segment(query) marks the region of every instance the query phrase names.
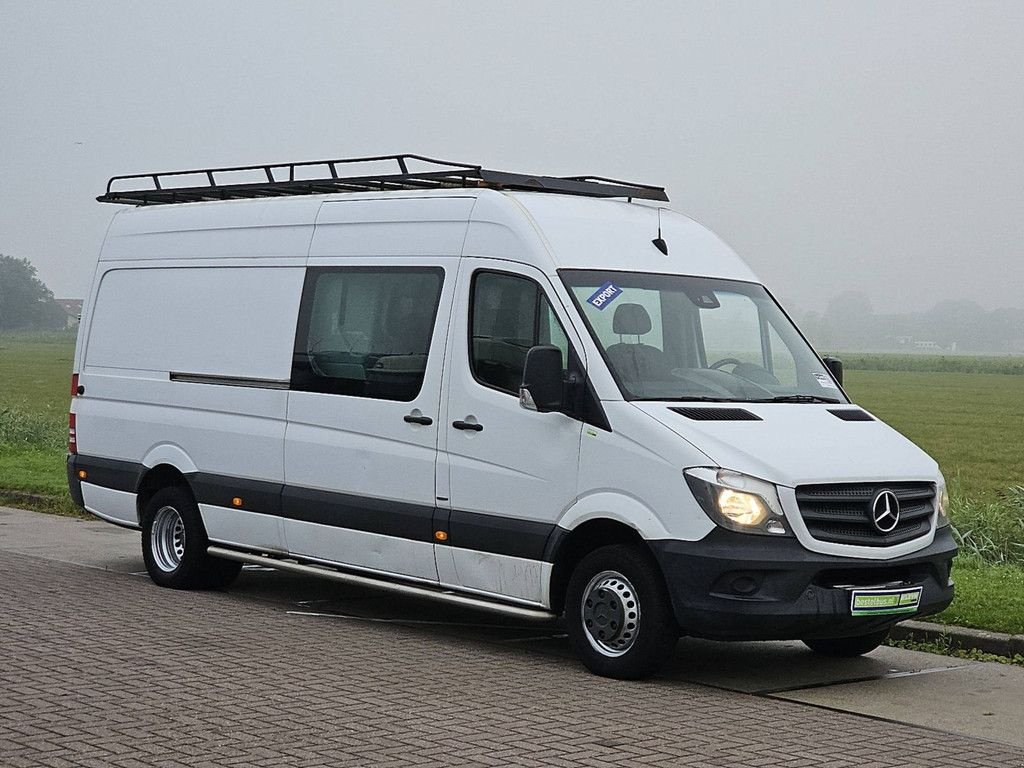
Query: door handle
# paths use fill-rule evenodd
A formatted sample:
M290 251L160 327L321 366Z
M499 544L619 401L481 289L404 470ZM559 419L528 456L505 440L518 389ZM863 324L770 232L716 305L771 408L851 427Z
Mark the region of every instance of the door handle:
M432 424L432 418L427 416L412 414L408 414L404 416L404 421L408 423L428 426Z
M483 431L483 425L478 423L460 420L451 422L453 427L460 430L468 430L478 432Z

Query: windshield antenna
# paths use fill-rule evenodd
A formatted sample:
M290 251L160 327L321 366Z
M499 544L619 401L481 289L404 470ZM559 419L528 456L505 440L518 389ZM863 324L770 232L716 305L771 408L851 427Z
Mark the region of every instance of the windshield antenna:
M656 248L667 256L669 252L667 242L662 238L661 219L662 210L659 206L657 210L658 214L658 233L656 238L652 240L652 242Z

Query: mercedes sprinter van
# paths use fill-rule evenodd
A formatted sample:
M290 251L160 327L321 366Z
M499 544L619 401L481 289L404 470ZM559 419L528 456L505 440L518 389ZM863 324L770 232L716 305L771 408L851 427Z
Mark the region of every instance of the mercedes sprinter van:
M99 201L131 205L115 215L105 238L80 327L72 385L68 477L75 502L106 521L141 530L145 565L156 584L173 588L224 588L250 562L533 619L560 617L585 666L602 675L635 679L657 671L681 635L725 640L799 639L819 653L851 657L875 649L898 620L938 612L952 601L951 563L956 551L949 525L945 484L935 460L846 396L839 360L822 360L752 270L713 233L666 207L663 189L599 178L530 176L404 156L115 177Z

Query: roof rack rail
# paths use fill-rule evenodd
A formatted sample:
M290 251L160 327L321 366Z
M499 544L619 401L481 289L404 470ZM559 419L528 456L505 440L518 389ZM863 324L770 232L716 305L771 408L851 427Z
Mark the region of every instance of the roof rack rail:
M595 176L552 177L488 170L481 166L433 159L411 153L370 157L199 169L114 176L108 181L105 194L95 198L100 202L138 205L136 206L329 193L481 187L598 197L669 201L664 188ZM368 169L357 175L342 175L338 167L374 163L394 163L398 166L385 173L367 173ZM428 166L423 170L410 171L410 163Z

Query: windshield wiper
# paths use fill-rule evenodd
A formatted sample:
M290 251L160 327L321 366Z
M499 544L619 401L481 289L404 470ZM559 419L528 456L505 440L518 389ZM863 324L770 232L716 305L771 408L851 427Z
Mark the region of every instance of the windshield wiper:
M754 400L750 402L781 403L821 403L838 404L842 402L839 399L805 394L793 394L791 395L783 395L765 399Z
M728 402L732 403L737 402L750 402L735 398L706 396L685 396L681 397L655 398L641 398L648 400L679 401L677 402Z

